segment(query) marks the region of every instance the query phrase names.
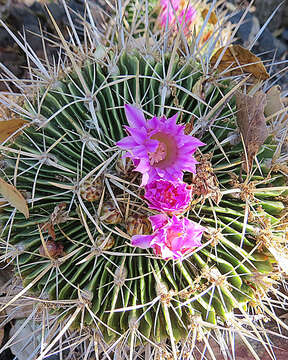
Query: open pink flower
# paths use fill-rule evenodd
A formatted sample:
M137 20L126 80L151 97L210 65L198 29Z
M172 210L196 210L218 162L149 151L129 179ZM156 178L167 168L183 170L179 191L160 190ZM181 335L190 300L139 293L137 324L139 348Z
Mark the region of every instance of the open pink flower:
M183 28L185 35L191 30L190 28L196 17L196 9L184 1L178 0L161 0L160 3L161 4L160 19L161 27L166 28L168 22L168 29L172 29L173 31L177 31L179 25L180 25L185 21Z
M125 109L126 115L129 125L125 127L129 135L116 143L121 149L128 150L130 154L126 157L131 157L136 167L135 171L138 171L143 174L141 186L145 185L153 180L162 178L168 180L175 181L183 178L183 171L196 172L195 164L197 163L193 156L198 146L206 145L196 138L189 135L184 135L184 126L176 124L178 114L168 119L164 117L155 117L146 121L141 110L131 105L125 105Z
M167 21L168 21L168 28L173 24L174 26L175 20L175 12L177 15L177 12L179 8L180 0L160 0L161 7L160 18L161 24L165 29L166 25Z
M160 256L164 259L181 259L185 255L192 251L197 247L201 246L201 238L205 228L198 224L184 217L180 219L173 215L172 219L166 215L161 214L157 215L154 215L148 218L151 222L154 233L151 235L134 235L132 238L132 245L145 249L148 248L153 248L154 253Z
M175 182L160 179L153 181L145 186L145 198L149 201L149 208L170 213L178 214L184 211L188 206L191 200L192 193L192 189L185 183L181 181Z

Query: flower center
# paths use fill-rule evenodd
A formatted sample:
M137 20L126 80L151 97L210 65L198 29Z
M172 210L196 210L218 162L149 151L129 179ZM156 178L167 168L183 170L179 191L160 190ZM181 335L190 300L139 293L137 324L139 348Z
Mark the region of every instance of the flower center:
M177 146L174 141L173 137L169 136L168 134L159 132L159 133L153 135L151 138L159 141L158 147L157 147L156 151L148 154L149 156L150 164L153 166L155 163L158 168L164 168L167 166L171 165L175 160L177 156Z
M170 203L171 204L175 202L176 200L177 192L175 188L173 188L170 186L171 187L167 189L164 193L164 197L165 201Z
M183 234L181 231L177 230L168 229L167 233L166 244L168 248L173 249L177 243L177 239L184 235Z
M167 154L166 150L166 146L164 143L160 142L159 142L158 146L155 152L151 152L147 155L149 155L150 164L153 165L158 163L162 160L164 160Z

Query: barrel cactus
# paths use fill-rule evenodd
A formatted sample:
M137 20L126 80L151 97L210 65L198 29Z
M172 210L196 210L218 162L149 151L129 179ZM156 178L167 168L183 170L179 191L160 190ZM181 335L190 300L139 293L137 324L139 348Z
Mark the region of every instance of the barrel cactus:
M206 73L206 68L192 58L181 56L175 46L172 53L163 53L161 43L153 53L144 47L124 47L129 43L106 46L98 44L88 53L74 54L63 38L63 45L70 58L72 68L47 85L33 86L34 92L29 94L22 88L23 102L11 100L11 94L5 102L13 112L27 122L18 136L8 138L1 146L1 177L7 183L14 184L27 201L29 212L26 216L6 202L1 205L0 221L3 258L13 262L16 275L23 280L24 289L16 298L32 290L37 303L49 307L50 316L62 321L62 328L46 347L41 348L40 360L52 349L66 330L80 331L88 342L88 352L107 354L113 353L120 358L137 358L142 351L155 358L191 358L196 350L195 341L203 338L209 351L208 339L212 332L224 339L236 331L245 340L253 355L257 358L246 337L253 336L260 339L262 335L250 316L257 314L267 318L276 318L267 294L274 291L280 298L282 293L274 288L285 271L286 249L285 205L287 200L286 176L281 167L274 167L281 152L277 142L283 135L281 128L270 134L259 150L255 161L243 171L246 150L237 127L235 94L239 89L239 77L222 77L215 72ZM156 205L157 190L149 197L144 191L141 174L135 170L137 163L119 144L127 135L127 105L147 120L153 117L164 120L175 117L184 137L198 138L203 143L194 154L197 161L196 172L183 171L183 181L192 192L183 212L166 215L169 223L175 217L179 221L186 219L202 228L198 243L176 259L150 249L143 249L130 239L136 236L155 236L150 218L161 212ZM87 25L86 31L96 31Z

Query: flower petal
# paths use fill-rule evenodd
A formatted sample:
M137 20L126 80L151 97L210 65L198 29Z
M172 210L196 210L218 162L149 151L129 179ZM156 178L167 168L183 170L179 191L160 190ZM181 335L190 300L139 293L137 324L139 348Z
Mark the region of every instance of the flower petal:
M169 220L169 219L166 215L162 214L156 214L158 215L153 215L149 217L149 219L152 225L154 231L164 226Z
M159 142L158 140L151 139L145 143L145 145L147 152L155 152L158 146Z
M131 127L135 127L139 128L144 127L146 128L146 121L142 111L134 106L130 105L131 104L126 104L125 107L125 112L128 122Z
M167 125L169 125L167 126L176 125L177 119L179 115L179 113L176 113L176 114L166 120L167 121Z
M154 236L152 235L134 235L133 237L132 235L131 244L134 246L139 247L143 249L145 249L151 247L151 241L153 240Z
M137 167L136 167L134 171L137 171L142 173L146 173L149 169L150 168L148 159L142 158L139 163Z
M139 144L143 144L146 141L147 137L145 129L143 127L141 128L128 128L129 130L130 135L134 138L135 142Z
M133 148L138 145L137 144L132 136L127 136L116 143L117 146L123 149L129 149Z
M149 176L148 172L144 173L143 172L142 180L140 185L141 187L145 186L148 182L149 180Z
M159 122L158 118L154 116L153 118L147 121L147 127L149 130L153 130L158 128L159 124ZM157 129L156 131L158 131Z

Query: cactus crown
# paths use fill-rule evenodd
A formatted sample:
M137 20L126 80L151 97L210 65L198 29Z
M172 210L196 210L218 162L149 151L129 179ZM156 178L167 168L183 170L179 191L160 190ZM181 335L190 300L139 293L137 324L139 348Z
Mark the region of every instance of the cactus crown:
M28 201L29 219L5 202L0 213L3 260L12 259L18 277L23 280L24 294L32 290L37 302L50 309L51 323L63 322L66 329L82 332L98 352L132 358L142 353L156 358L171 355L178 359L195 352L195 338L207 340L213 330L219 340L236 331L246 342L245 327L248 321L256 337L261 338L260 329L249 320L252 313L276 318L266 295L271 292L284 299L283 295L273 287L281 278L283 270L280 266L285 258L285 224L286 178L282 171L272 167L280 153L276 138L282 135L282 129L267 138L249 172L242 171L245 150L237 129L235 99L240 79L244 93L250 86L243 75L234 77L221 75L206 66L212 49L207 45L205 54L190 52L186 39L180 40L181 30L174 40L164 41L149 33L149 27L140 20L147 12L145 5L142 12L136 9L127 30L122 22L116 21L113 33L100 42L101 35L95 28L88 8L84 30L90 45L81 45L78 35L74 33L75 52L58 32L69 59L57 70L56 82L50 66L43 65L26 47L26 52L37 68L33 74L33 87L17 82L24 100L23 104L11 97L5 100L12 111L27 122L17 138L9 138L0 146L4 162L0 175L7 182L14 183ZM180 260L165 260L150 251L131 246L131 235L152 233L149 217L155 213L143 199L143 189L140 185L141 178L130 158L125 158L115 143L126 136L124 127L127 123L124 104L133 104L144 112L146 118L178 115L178 123L185 124L185 133L200 138L206 145L196 152L197 174L184 173L184 181L193 188L193 198L185 217L206 227L201 246ZM40 355L41 359L49 352L62 335L61 330ZM135 30L139 22L143 37Z

